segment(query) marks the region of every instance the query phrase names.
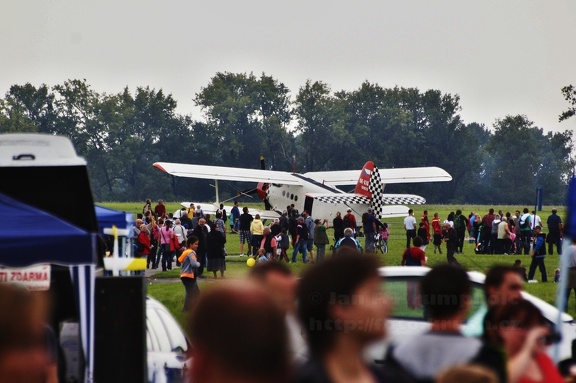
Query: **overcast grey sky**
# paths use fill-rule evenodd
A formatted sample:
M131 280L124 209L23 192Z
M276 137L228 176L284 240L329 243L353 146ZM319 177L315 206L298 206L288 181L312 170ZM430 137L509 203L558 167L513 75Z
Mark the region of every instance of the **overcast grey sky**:
M446 0L267 1L105 0L3 0L0 10L0 93L2 97L13 84L58 85L69 79L84 79L98 93L119 93L127 85L133 94L137 86L148 86L172 95L178 103L178 112L189 114L195 119L203 118L192 100L217 72L267 74L284 83L294 96L307 79L326 82L335 91L357 89L365 79L384 87L416 87L423 91L434 89L460 96L464 123L477 122L491 127L496 118L523 113L545 131L575 129L576 119L558 123L558 115L569 107L560 92L563 86L576 83L576 2L569 0Z

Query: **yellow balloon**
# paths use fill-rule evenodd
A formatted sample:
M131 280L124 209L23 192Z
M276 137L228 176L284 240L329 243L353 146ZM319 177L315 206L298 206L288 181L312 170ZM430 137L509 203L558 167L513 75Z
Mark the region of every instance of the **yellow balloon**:
M255 262L256 261L252 258L249 258L246 262L247 266L251 267L254 266Z

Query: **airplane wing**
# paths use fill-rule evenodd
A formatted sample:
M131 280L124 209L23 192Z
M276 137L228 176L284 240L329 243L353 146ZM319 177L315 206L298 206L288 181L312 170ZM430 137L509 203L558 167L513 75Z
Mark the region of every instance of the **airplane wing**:
M216 180L238 181L274 183L289 185L301 185L301 181L290 173L281 171L228 167L176 163L162 162L157 162L152 165L162 171L175 176Z
M307 193L306 196L311 197L318 201L326 203L347 204L347 205L354 204L364 204L371 205L372 200L362 195L354 193ZM402 204L415 205L420 205L425 204L426 200L422 197L416 195L406 194L383 194L382 196L381 203L388 205L398 205Z
M404 183L433 182L442 182L451 181L452 177L444 170L438 167L416 167L412 168L408 168L378 169L383 184ZM313 179L318 182L333 185L348 185L355 184L358 180L360 174L360 170L347 170L343 171L335 171L309 172L302 175Z

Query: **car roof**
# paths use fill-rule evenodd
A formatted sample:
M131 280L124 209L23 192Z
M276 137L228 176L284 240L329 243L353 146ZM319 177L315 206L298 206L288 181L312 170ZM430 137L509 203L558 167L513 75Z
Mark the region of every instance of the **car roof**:
M387 266L379 268L379 275L384 278L403 277L422 277L428 273L431 269L430 267L422 266L412 266L408 267L402 266ZM554 306L538 297L523 291L522 296L527 300L536 305L541 311L544 317L553 322L557 321L559 310ZM483 285L485 280L485 274L477 271L468 271L469 277L472 283L481 284ZM564 312L561 312L561 320L564 322L568 322L573 320L572 316Z

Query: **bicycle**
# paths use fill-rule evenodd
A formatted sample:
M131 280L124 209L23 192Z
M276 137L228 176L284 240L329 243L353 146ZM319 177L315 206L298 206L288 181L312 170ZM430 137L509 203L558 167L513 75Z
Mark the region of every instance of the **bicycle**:
M379 251L383 254L387 254L388 252L387 239L384 239L382 235L379 233L375 235L376 251L376 252Z

